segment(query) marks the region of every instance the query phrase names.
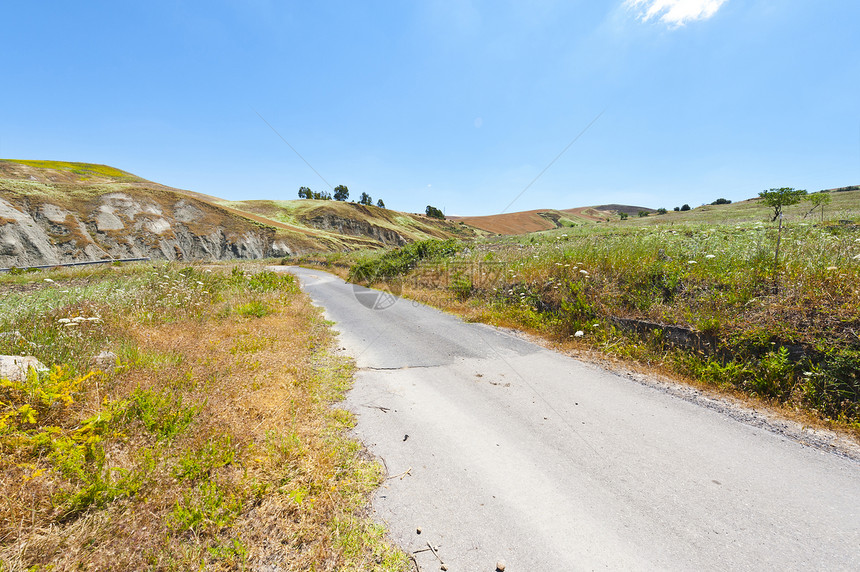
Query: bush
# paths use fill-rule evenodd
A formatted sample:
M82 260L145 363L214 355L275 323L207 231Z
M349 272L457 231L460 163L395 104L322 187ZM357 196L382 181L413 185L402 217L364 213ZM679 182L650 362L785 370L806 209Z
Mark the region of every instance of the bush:
M461 247L459 243L451 239L443 241L431 239L411 243L395 250L387 250L379 254L359 261L350 268L349 275L349 281L367 282L371 283L378 280L392 278L404 274L417 266L421 260L439 260L450 257L457 253Z

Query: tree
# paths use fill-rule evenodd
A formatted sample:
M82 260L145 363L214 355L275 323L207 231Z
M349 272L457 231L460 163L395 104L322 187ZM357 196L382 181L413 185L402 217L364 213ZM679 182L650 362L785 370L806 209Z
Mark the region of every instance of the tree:
M382 199L379 199L376 206L380 208L386 208L384 203Z
M303 186L299 188L298 193L299 198L304 199L309 199L313 197L313 193L310 188Z
M685 204L680 207L680 211L687 211L691 210L691 208L689 204Z
M372 199L370 195L365 192L362 192L359 199L358 203L364 205L372 205Z
M619 212L620 220L627 220L628 216L629 216L628 213L624 212Z
M641 211L641 209L638 213L638 215L640 218L649 216L649 213L646 211Z
M445 220L445 216L441 210L435 207L428 205L425 211L426 216L443 220Z
M680 207L675 206L673 210L676 212L680 211Z
M831 203L831 197L829 193L825 191L820 191L820 192L809 195L807 199L812 203L812 207L804 216L804 218L816 210L816 208L820 209L820 219L823 223L824 211L824 207Z
M657 212L659 215L663 215L667 213L668 212L666 208L662 208L662 207L658 209Z
M718 198L718 199L711 203L711 205L716 205L731 204L732 202L733 201L723 198Z
M759 195L765 205L773 208L774 214L772 218L772 222L780 219L785 207L798 204L807 193L807 191L803 190L784 187L785 188L773 188L760 192Z
M796 189L784 187L785 188L773 188L758 193L764 203L774 209L774 215L771 222L779 219L777 239L775 248L774 267L774 287L778 290L778 261L781 239L781 233L783 226L783 210L786 206L790 206L799 203L807 193L806 190Z
M344 185L339 185L334 188L334 199L338 201L345 201L349 198L349 193L348 188Z

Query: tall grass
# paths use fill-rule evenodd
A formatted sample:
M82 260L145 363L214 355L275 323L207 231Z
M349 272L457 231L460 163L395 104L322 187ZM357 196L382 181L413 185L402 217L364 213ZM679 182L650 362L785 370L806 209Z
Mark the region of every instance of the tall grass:
M343 435L353 422L348 412L330 408L350 385L352 364L327 354L332 334L289 275L166 264L90 271L67 271L0 277L0 353L35 355L51 369L19 381L0 380L0 570L101 568L138 569L239 569L273 564L286 569L355 569L404 570L407 557L387 544L380 530L361 516L370 493L381 480L380 468L363 457L360 446ZM117 355L116 364L93 361L104 350Z

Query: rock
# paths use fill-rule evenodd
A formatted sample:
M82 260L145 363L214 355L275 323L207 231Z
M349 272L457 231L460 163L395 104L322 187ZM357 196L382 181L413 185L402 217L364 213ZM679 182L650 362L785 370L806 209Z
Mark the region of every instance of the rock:
M499 560L496 564L496 571L499 572L504 572L506 567L506 564L504 560Z
M580 330L579 330L573 335L576 337L583 337L584 335L584 331Z
M94 367L106 372L110 372L114 370L118 362L118 356L114 353L110 351L102 351L92 359L92 363Z
M0 357L0 379L7 379L11 381L25 381L31 368L38 372L43 372L49 369L36 358L32 356L18 356L4 355Z
M419 534L419 536L422 532L422 528L420 527L419 526L416 530L416 534Z
M443 571L447 571L448 569L447 565L443 564L442 564L440 568Z

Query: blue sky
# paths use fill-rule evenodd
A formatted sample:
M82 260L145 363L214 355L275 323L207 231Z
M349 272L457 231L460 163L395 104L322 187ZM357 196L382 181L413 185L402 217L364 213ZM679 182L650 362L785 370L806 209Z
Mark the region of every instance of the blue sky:
M207 2L9 2L0 21L0 53L4 54L0 90L0 157L81 161L109 164L158 182L236 200L295 198L300 185L319 190L345 183L355 198L364 191L394 209L419 212L429 203L455 215L621 203L657 208L752 197L765 188L787 186L815 190L860 183L860 4L855 0L613 0L285 2L211 0ZM283 140L299 151L311 168Z

